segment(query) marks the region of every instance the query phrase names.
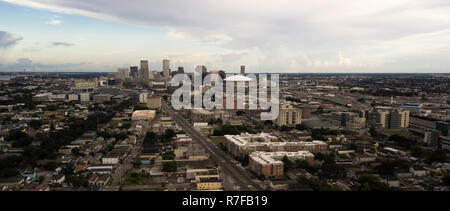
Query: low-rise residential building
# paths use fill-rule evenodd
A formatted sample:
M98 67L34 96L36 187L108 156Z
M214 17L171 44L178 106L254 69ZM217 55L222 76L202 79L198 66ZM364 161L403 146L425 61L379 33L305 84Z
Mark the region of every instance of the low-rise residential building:
M322 141L317 141L317 140L309 142L304 141L290 142L280 142L278 138L274 136L267 134L255 134L231 135L225 135L225 140L223 144L229 152L235 156L240 157L258 151L273 152L284 151L291 152L304 151L308 151L314 153L321 153L325 154L327 151L327 144Z
M249 157L249 164L250 170L254 172L258 175L262 176L266 178L281 178L284 174L284 164L281 160L286 156L289 160L304 160L311 164L314 160L314 156L311 152L305 151L298 151L296 152L253 152Z

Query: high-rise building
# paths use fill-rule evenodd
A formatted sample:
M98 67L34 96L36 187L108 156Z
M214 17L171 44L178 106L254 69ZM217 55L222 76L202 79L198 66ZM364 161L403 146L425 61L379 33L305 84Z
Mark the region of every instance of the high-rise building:
M369 123L374 124L383 128L393 129L406 128L409 126L409 121L410 111L407 110L397 109L390 107L375 107L373 112L370 116L370 119Z
M123 80L129 77L129 69L127 68L118 68L116 77L119 79Z
M293 127L301 123L302 112L301 108L294 107L292 104L286 101L282 101L281 103L280 101L279 115L275 122L278 126L288 126Z
M245 75L245 67L243 64L240 68L240 74Z
M178 73L184 73L184 67L180 66L179 68L178 66Z
M359 116L359 114L352 112L333 112L332 114L331 112L331 117L338 125L349 128L356 129L364 128L366 119Z
M168 59L164 59L163 62L163 71L165 80L168 81L170 80L170 61Z
M136 66L131 66L130 69L130 76L135 79L138 78L139 74L138 67Z
M141 60L140 64L141 66L141 68L139 74L139 78L142 80L148 80L149 78L149 70L148 61L146 60Z
M219 70L219 74L222 79L225 79L226 78L226 74L225 71L221 70Z

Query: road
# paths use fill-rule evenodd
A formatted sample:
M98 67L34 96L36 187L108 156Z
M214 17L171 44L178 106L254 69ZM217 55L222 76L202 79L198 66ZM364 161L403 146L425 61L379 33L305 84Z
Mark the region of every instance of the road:
M341 96L337 97L318 96L313 96L314 98L322 100L331 102L345 106L348 104L352 104L351 108L352 107L354 109L361 110L365 110L369 108L368 106L360 103L350 98Z
M251 177L242 169L236 165L233 161L233 159L205 137L203 136L196 130L182 117L171 108L166 102L162 102L162 106L165 111L176 121L179 126L183 128L184 132L189 135L203 147L209 152L212 157L218 164L226 174L231 176L236 182L242 191L263 191L264 189L260 187L260 185L253 181Z
M118 168L116 172L112 175L112 179L111 186L116 186L120 185L126 172L131 168L132 168L132 164L133 158L137 157L140 153L142 150L142 146L144 139L148 126L148 122L147 122L145 127L144 127L142 132L140 136L136 141L136 143L120 165L118 165Z

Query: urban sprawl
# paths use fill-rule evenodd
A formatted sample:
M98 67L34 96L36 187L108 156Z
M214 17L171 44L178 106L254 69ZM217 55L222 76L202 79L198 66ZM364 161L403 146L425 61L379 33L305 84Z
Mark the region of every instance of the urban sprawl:
M450 78L450 74L279 74L279 116L273 120L260 120L261 113L271 109L249 109L251 83L261 86L242 66L235 71L209 70L203 65L197 66L198 74L185 72L183 67L172 68L169 60L162 60L162 70L150 70L148 60L142 60L139 66L118 69L110 73L69 73L17 72L0 75L5 77L0 83L0 190L51 191L76 190L94 191L101 190L228 190L259 191L270 190L321 191L450 190ZM173 109L172 93L182 85L173 86L170 82L176 74L187 74L193 82L195 77L215 76L229 83L244 85L246 97L231 95L223 82L223 109ZM203 95L218 84L204 85L190 93ZM232 106L225 102L232 99Z

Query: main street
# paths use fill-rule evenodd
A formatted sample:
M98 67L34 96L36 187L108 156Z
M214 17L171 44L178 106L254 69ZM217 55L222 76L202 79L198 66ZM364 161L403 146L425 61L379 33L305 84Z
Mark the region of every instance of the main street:
M135 158L139 155L142 150L142 147L144 140L145 135L147 131L148 126L149 122L146 122L145 126L139 137L137 137L136 143L132 148L131 150L122 162L118 167L117 171L112 175L112 179L111 186L118 186L122 184L125 175L124 175L127 171L133 167L133 158Z
M252 191L256 190L260 191L265 190L258 185L244 170L237 166L229 156L214 144L196 130L194 129L192 125L187 122L184 118L173 110L166 102L162 102L162 106L165 111L176 121L179 126L183 128L185 132L189 135L203 147L209 152L212 157L220 166L225 173L233 178L240 187L240 190L247 191L252 190Z

